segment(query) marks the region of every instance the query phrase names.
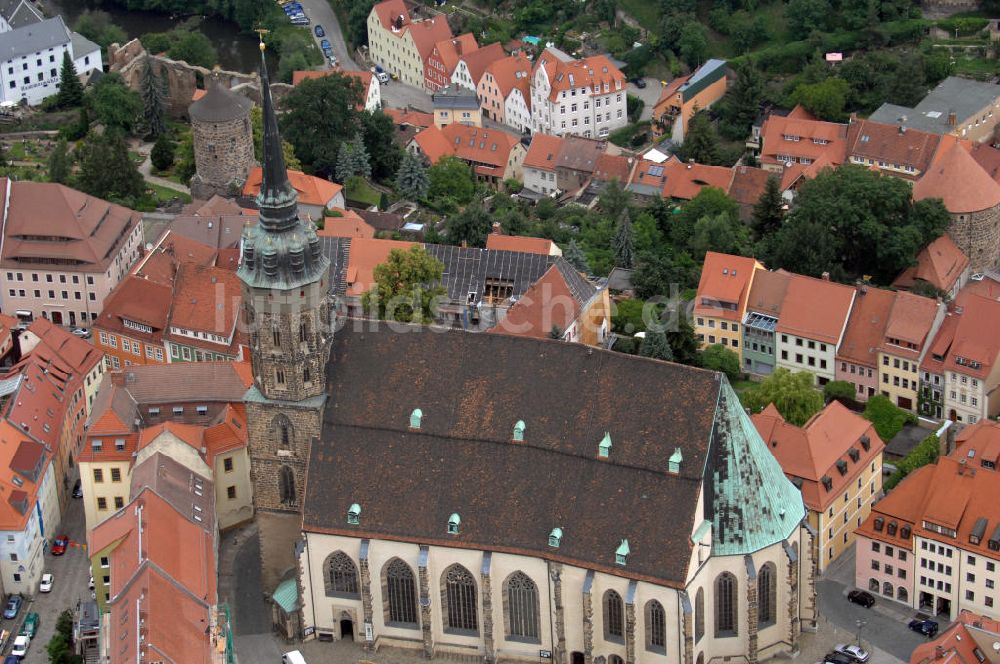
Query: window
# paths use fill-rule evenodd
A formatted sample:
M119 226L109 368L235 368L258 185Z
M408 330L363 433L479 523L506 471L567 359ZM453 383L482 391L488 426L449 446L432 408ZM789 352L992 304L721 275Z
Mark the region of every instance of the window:
M94 483L103 483L103 469L99 468L95 468L93 471Z
M704 636L704 593L703 589L699 588L696 594L695 609L695 641L698 642Z
M645 615L646 625L646 646L648 650L664 653L666 645L666 620L665 611L662 605L656 600L652 600L646 603Z
M386 600L389 624L396 626L403 625L417 627L417 607L415 581L413 572L407 564L398 558L394 558L386 564L383 571L386 580L387 596Z
M621 597L615 590L607 590L604 595L603 605L604 629L605 640L612 641L621 641L624 635L623 604Z
M359 597L358 588L358 575L357 568L351 558L341 551L337 551L327 557L325 565L325 592L328 597L340 597L355 598Z
M236 493L236 486L228 486L227 489L227 497L230 501L236 499L237 494Z
M104 497L98 497L97 501L98 509L102 511L107 510L107 499Z
M521 639L526 639L535 642L539 641L539 602L537 586L527 575L519 571L509 577L507 581L508 619L508 632L509 636Z
M223 464L224 472L233 472L233 457L227 457L223 459Z
M121 482L121 472L119 468L111 468L111 482Z
M727 571L718 576L715 582L715 613L716 617L715 626L716 637L727 636L735 636L737 632L736 611L736 602L737 582L735 577Z
M446 571L444 576L445 594L445 605L444 609L445 629L472 632L478 632L477 597L477 591L475 581L471 574L463 566L455 564Z
M776 571L772 563L767 563L760 568L757 581L758 585L758 624L761 628L775 623L776 615Z
M295 505L297 501L296 496L294 472L288 465L283 465L279 472L279 494L282 503L286 505Z
M116 509L122 509L124 506L124 501L122 496L115 496L114 500Z
M105 569L109 568L110 564L109 563L109 558L106 556L101 556L100 559L100 564L101 568Z

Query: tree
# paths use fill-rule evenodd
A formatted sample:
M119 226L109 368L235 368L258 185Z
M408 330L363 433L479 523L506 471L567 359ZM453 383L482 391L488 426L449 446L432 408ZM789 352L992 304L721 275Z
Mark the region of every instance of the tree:
M338 74L304 81L289 92L285 98L284 106L287 110L281 117L282 134L291 144L303 167L320 176L332 176L335 172L341 143L353 139L361 129L361 123L357 107L362 101L360 86L356 79Z
M337 161L337 179L344 184L350 177L359 176L366 179L372 175L367 151L359 133L353 140L341 143Z
M429 186L429 180L427 170L422 161L417 157L408 152L404 152L401 162L396 175L396 188L403 197L418 202L426 197Z
M362 135L371 166L371 175L378 180L388 180L395 176L401 162L403 150L395 143L394 136L396 130L394 122L390 116L379 110L371 113L367 112L361 114Z
M109 130L121 130L127 133L131 132L142 109L142 100L139 94L127 87L120 75L113 73L109 73L100 78L93 86L87 96L87 101L97 120Z
M71 141L75 141L81 139L89 132L90 124L90 117L86 105L80 107L76 122L67 125L60 129L60 136L65 139Z
M174 29L172 36L172 43L166 54L172 59L184 61L191 65L209 68L213 67L218 61L218 56L210 39L201 32L182 29Z
M368 313L383 319L403 322L426 323L433 321L436 313L436 301L447 293L440 285L432 287L428 284L439 284L445 266L425 251L424 247L417 245L406 251L395 248L391 251L387 260L374 269L374 287L362 295L362 305Z
M123 29L113 23L109 13L99 10L85 10L78 18L74 25L74 30L99 45L102 49L106 49L112 43L124 44L127 40L127 35Z
M632 275L632 283L637 296L643 299L647 299L658 296L664 297L672 295L676 291L696 286L701 267L686 253L665 249L657 252L644 252L639 254L635 269Z
M263 114L260 105L254 105L251 110L251 122L254 146L255 159L260 162L263 156ZM289 142L283 138L282 141L282 150L285 163L288 169L302 171L302 164L296 156L293 146Z
M174 163L176 146L173 140L165 133L161 133L157 139L150 153L150 157L153 167L160 171L164 171L170 168Z
M635 256L634 240L630 216L627 207L622 213L618 221L616 233L614 239L614 247L616 263L619 267L630 269L634 266Z
M705 253L709 251L737 255L749 255L751 248L748 227L732 214L723 213L712 216L704 216L696 222L691 242L691 249L692 257L696 260L703 260Z
M60 74L60 87L57 96L57 105L61 108L69 108L79 106L83 101L83 87L81 83L74 63L68 51L64 51Z
M666 334L674 356L674 361L684 364L698 367L700 358L700 342L693 327L684 315L678 312L675 316L676 325Z
M887 443L898 434L906 423L916 423L916 416L909 412L897 407L888 397L880 394L872 397L866 402L863 417L873 423L877 434L883 441Z
M464 162L452 156L447 156L438 160L428 171L429 179L428 199L433 200L441 198L449 198L461 205L469 203L472 199L475 191L475 183L468 165Z
M754 206L750 222L750 226L755 240L758 241L776 232L782 225L784 214L784 201L781 194L779 177L773 175L768 177L764 191Z
M856 403L856 393L854 385L847 381L835 380L827 382L823 387L823 392L824 400L828 403L835 400L849 406Z
M707 28L699 22L691 21L685 25L678 44L680 57L688 66L693 68L699 66L706 59L709 45Z
M628 205L630 199L630 195L624 188L620 182L615 178L605 186L600 195L598 201L598 206L605 215L612 219L619 218Z
M720 344L714 344L707 347L701 353L701 364L704 368L723 372L731 382L736 380L740 374L740 362L739 357L736 353Z
M485 246L486 236L491 231L492 219L480 200L466 206L464 210L448 218L445 225L448 241L452 244L460 244L465 243L469 246L478 247Z
M47 164L48 176L50 181L62 184L66 184L70 177L72 161L68 153L68 145L66 139L60 139L53 150L48 157Z
M294 72L298 71L311 69L310 64L304 52L300 51L294 51L280 56L277 77L278 81L284 83L292 83Z
M580 248L575 239L571 239L566 251L564 257L576 270L585 274L590 274L590 268L586 257Z
M142 115L139 124L146 136L157 138L164 134L167 128L165 114L165 106L164 95L161 80L154 74L149 58L147 58L140 83L140 93L142 100Z
M145 184L128 152L126 144L120 133L115 131L108 131L101 135L90 134L81 148L79 183L81 190L96 197L130 205L144 194Z
M807 372L793 373L784 368L778 368L759 384L744 391L741 397L742 403L754 413L759 412L768 405L773 403L784 419L797 426L801 426L818 411L822 409L824 404L822 395L814 386L814 376Z
M698 164L715 165L720 164L718 139L706 113L702 111L695 113L689 122L680 153L684 160L693 160Z
M733 140L744 139L749 133L752 125L758 116L765 91L765 81L763 76L750 59L736 65L736 78L731 89L727 93L720 108L720 112L723 118L722 126L726 135Z
M639 354L643 356L666 361L670 361L674 360L672 351L664 331L647 331L639 347Z
M683 205L680 214L668 214L663 222L667 224L668 239L673 246L689 250L691 246L697 222L707 216L717 216L723 214L736 218L739 211L739 204L721 189L716 187L703 187L695 197Z
M831 77L817 83L809 84L799 84L792 95L793 103L800 104L808 111L822 120L833 121L839 121L843 119L845 106L851 90L849 84L844 79L837 77Z
M193 137L191 132L187 132L183 136L175 152L175 156L176 166L174 172L180 179L184 183L189 182L196 172L196 165L193 144Z
M808 36L816 30L823 30L831 13L831 8L828 0L790 0L784 9L791 33L803 38Z

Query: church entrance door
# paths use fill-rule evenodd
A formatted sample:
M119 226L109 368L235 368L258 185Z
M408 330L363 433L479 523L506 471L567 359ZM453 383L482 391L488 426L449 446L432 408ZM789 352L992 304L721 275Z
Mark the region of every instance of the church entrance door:
M341 640L354 640L354 634L353 621L349 619L345 618L340 621Z
M584 654L580 652L572 652L571 655L571 664L584 664L585 660Z

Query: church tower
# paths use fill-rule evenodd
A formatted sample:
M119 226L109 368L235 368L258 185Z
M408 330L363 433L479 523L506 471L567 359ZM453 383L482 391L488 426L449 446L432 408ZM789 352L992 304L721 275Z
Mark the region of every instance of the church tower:
M258 224L244 227L241 245L241 263L237 273L242 282L245 321L249 334L254 383L245 396L255 510L260 534L264 590L270 592L295 565L293 546L299 535L306 466L311 442L319 436L325 399L325 366L330 353L333 331L332 310L328 292L329 261L323 253L313 224L298 217L297 194L288 180L261 42L261 91L263 111L263 179L257 201L259 212Z

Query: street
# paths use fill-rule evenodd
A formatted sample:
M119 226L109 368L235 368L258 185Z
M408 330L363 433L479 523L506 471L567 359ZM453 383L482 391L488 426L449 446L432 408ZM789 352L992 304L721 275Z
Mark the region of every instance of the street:
M352 54L344 40L339 22L328 0L300 0L305 14L311 21L309 27L318 48L320 40L315 34L315 26L321 25L325 32L325 37L329 42L341 68L345 70L358 70L362 68L353 60ZM325 66L329 66L328 60Z
M644 105L639 121L649 120L652 116L653 108L662 93L663 87L661 80L651 77L645 77L646 87L641 89L632 83L628 83L627 88L627 94L643 99Z
M45 571L54 574L54 585L50 593L36 595L26 601L15 621L3 620L2 628L15 634L19 631L27 612L37 612L40 617L39 629L29 648L27 655L22 661L26 664L43 664L49 661L45 648L54 633L57 618L63 610L75 608L78 602L91 597L88 582L90 574L90 564L85 546L86 533L82 501L70 499L58 532L45 533L50 538L57 534L69 534L71 545L63 556L45 555Z

